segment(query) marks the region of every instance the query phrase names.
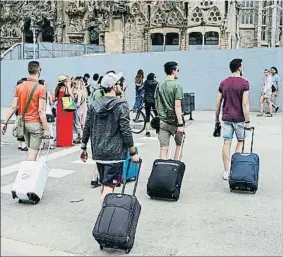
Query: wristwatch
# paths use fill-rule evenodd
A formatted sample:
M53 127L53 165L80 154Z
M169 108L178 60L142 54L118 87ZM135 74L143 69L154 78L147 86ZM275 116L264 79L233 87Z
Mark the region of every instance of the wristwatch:
M136 152L132 153L130 151L130 156L135 156L136 154Z
M245 121L246 124L250 123L250 121Z
M183 127L183 124L178 124L177 127Z

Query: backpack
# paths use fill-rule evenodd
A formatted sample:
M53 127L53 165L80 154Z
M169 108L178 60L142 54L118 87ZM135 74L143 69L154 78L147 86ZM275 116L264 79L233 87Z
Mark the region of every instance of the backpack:
M99 90L101 95L100 97L103 97L105 94L104 90L100 88L101 89L97 89L93 91L90 97L90 102L92 102L98 99L98 98L95 97L95 93Z

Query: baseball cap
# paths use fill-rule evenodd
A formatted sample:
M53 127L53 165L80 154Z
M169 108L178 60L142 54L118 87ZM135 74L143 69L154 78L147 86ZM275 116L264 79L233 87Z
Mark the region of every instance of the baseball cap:
M111 72L111 73L106 74L103 78L101 82L101 86L104 88L111 88L120 80L123 75L123 72L120 72L116 74Z
M68 79L68 76L64 75L59 75L57 79L57 84L59 84L63 82L67 79Z

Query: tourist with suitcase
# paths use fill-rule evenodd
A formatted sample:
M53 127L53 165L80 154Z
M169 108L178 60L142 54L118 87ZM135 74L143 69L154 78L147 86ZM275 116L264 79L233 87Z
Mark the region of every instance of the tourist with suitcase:
M164 68L167 78L163 83L158 86L155 93L156 107L160 121L158 136L160 144L160 159L155 160L150 177L149 178L147 186L147 193L152 198L161 198L175 200L177 201L179 198L181 186L185 170L185 164L180 161L182 155L183 145L185 137L184 130L184 120L182 114L181 101L183 98L183 90L182 85L177 81L179 71L177 62L166 62ZM168 160L168 150L171 136L173 136L176 144L176 148L174 158ZM171 147L171 153L173 149L173 144Z
M177 160L182 156L181 149L182 151L181 145L182 139L184 135L184 120L182 114L181 101L183 98L183 88L178 79L179 70L177 62L167 62L164 66L164 70L167 76L166 80L157 87L155 92L156 108L160 121L158 136L160 144L160 159L166 160L168 157L168 150L170 139L170 137L175 135L176 149L174 159Z
M242 74L243 68L241 59L233 59L230 63L231 76L222 81L219 86L216 104L215 120L217 124L219 122L220 110L223 101L222 114L223 127L222 125L224 142L222 150L222 155L224 166L224 171L222 177L224 180L228 180L230 173L230 150L234 134L235 134L238 142L235 151L236 153L240 153L242 151L245 132L244 129L249 127L250 120L249 107L249 82L242 78Z
M101 82L101 86L105 92L105 96L98 99L89 105L85 126L83 131L81 159L85 162L88 158L87 149L87 144L90 138L91 143L92 155L93 160L96 161L101 185L101 204L102 204L106 195L113 192L115 188L120 182L123 164L126 159L128 150L130 152L131 160L134 162L139 162L139 158L135 150L134 145L133 138L130 126L129 110L127 104L122 100L116 96L119 81L124 73L108 73L103 78Z
M18 110L18 118L17 125L14 130L13 134L16 138L20 138L24 137L27 143L28 151L28 161L35 161L44 135L50 138L50 133L49 128L46 117L46 90L44 86L38 83L38 79L40 76L41 70L40 65L38 61L30 61L28 65L28 71L30 75L26 81L24 81L16 87L15 93L12 105L9 109L6 117L4 121L1 125L2 134L4 135L7 130L7 126L9 121L16 111Z

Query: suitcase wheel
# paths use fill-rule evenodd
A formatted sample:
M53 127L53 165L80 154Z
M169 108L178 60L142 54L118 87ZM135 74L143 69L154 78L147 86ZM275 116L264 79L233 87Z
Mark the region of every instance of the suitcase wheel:
M19 203L23 203L23 202L20 198L18 201Z
M132 249L127 249L126 252L126 254L129 254L131 250Z
M101 244L100 246L100 250L103 250L103 246Z

